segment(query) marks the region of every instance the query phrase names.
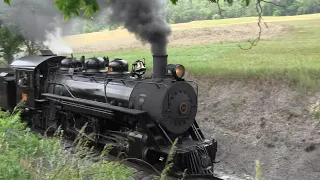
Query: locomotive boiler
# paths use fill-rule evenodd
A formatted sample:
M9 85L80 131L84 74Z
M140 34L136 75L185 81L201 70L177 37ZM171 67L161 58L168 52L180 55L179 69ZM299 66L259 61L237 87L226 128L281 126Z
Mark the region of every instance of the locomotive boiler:
M85 125L85 132L92 141L98 144L111 144L114 152L125 157L141 159L160 168L164 167L172 144L177 140L176 148L173 156L171 174L180 177L186 169L187 176L208 176L214 178L213 173L218 143L214 140L206 140L196 121L198 89L196 82L184 80L185 67L180 64L168 64L168 55L153 55L153 72L151 77L145 77L146 68L145 60L137 60L129 67L127 60L117 58L110 61L108 57L93 57L87 58L83 56L78 61L75 57L58 56L44 50L42 55L36 56L28 56L15 60L11 65L11 71L8 69L0 74L1 88L0 106L6 109L12 110L15 104L24 99L23 117L31 126L43 129L62 127L67 133L75 135L79 133L80 129Z

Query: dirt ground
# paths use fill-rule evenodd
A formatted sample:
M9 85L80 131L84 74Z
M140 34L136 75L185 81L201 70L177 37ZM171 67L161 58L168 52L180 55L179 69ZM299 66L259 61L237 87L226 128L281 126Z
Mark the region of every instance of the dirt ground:
M195 26L191 28L186 27L182 28L175 28L169 38L169 44L168 46L172 47L201 44L238 41L243 40L251 40L255 39L258 35L259 29L256 23L246 23L248 24L225 25L221 26L207 27L199 27ZM94 33L83 35L77 35L77 37L72 36L65 38L66 43L73 49L73 52L86 52L109 51L119 50L138 49L148 49L150 48L149 44L143 44L140 40L136 39L134 35L127 32L127 30L114 30L116 31ZM265 39L274 37L285 32L290 27L276 23L268 23L268 28L262 26L263 29L261 38Z
M262 167L262 176L264 180L320 180L320 119L314 119L308 109L309 106L316 103L320 97L320 93L311 94L307 95L290 88L287 83L273 81L233 81L209 80L203 79L197 79L200 88L199 95L199 107L197 117L200 126L207 138L213 138L217 139L219 148L217 158L220 163L216 164L216 170L245 179L247 174L253 179L255 175L255 160L260 160Z

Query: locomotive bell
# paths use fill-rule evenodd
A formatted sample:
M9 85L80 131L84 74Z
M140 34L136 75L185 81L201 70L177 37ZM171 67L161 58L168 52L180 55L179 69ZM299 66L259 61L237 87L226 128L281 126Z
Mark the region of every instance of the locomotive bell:
M145 62L140 60L135 61L132 65L132 73L140 77L146 72Z
M137 72L142 71L146 69L142 61L138 61L140 62L137 62L137 66L136 71L139 71Z

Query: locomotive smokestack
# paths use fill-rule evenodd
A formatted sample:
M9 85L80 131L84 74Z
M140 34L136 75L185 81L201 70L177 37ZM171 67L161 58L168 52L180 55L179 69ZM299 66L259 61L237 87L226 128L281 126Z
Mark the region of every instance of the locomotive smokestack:
M161 80L161 79L165 78L167 62L167 59L168 55L153 55L153 79Z

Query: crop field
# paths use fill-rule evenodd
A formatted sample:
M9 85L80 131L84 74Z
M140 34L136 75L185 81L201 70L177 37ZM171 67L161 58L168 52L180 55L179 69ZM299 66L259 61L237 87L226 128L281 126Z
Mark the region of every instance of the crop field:
M239 46L246 48L250 46L247 40L254 40L258 35L259 30L256 17L217 20L199 21L187 23L171 25L173 32L169 38L168 51L169 63L182 63L192 74L211 76L222 78L227 78L236 77L240 78L251 77L286 77L309 86L314 86L313 76L318 74L320 70L320 14L309 15L276 17L263 17L269 28L263 26L261 39L258 45L249 50L243 50ZM143 45L135 36L124 29L107 31L64 37L64 39L74 50L74 54L79 57L80 55L91 56L108 56L111 58L120 57L132 62L137 59L145 58L149 69L152 70L152 55L147 44Z

